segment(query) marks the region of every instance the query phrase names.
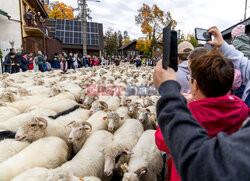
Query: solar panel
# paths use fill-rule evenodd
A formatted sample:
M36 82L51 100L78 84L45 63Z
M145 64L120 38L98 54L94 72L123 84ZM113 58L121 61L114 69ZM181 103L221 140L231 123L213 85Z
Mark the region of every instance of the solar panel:
M77 20L71 20L57 19L56 22L56 31L55 36L61 40L64 44L68 44L81 45L83 41L82 40L83 33L82 30L82 22ZM94 46L99 46L99 30L98 23L87 22L87 45Z

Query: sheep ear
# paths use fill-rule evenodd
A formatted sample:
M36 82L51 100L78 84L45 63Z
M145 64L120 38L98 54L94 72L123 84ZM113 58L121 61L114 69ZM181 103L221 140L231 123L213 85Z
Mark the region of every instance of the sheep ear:
M103 117L103 120L106 121L107 119L107 117Z
M147 174L148 170L148 168L146 167L142 167L140 168L134 173L138 175L138 177L141 177Z
M126 119L124 117L120 117L121 121L122 120Z
M41 129L46 129L47 128L47 124L48 124L46 119L40 117L36 117L38 118L34 118L38 121L39 126L43 128Z
M126 101L127 103L131 103L133 101L131 99L127 99Z
M151 113L150 109L146 109L146 110L150 115Z

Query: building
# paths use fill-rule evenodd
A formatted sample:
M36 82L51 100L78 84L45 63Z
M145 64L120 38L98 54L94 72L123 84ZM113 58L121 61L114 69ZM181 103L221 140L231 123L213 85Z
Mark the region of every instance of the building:
M232 39L231 34L232 30L238 25L243 24L246 26L246 33L250 38L250 18L247 19L232 26L223 31L222 32L223 38L224 38L226 42L231 43Z
M1 27L0 32L0 48L3 52L4 57L9 51L12 47L20 51L22 46L25 52L32 52L36 54L38 50L40 50L48 54L52 54L48 48L47 49L48 45L54 44L57 45L57 52L63 51L60 48L60 40L53 39L48 36L48 31L45 23L36 20L34 16L30 24L28 22L26 18L26 12L31 8L33 15L34 15L40 12L43 19L48 18L48 15L44 8L45 1L41 0L9 0L0 2L5 4L1 6L0 23Z
M67 52L67 53L71 52L76 53L74 52L82 53L83 51L82 41L83 39L82 22L78 20L55 19L48 19L47 18L46 23L49 29L50 29L49 34L50 37L54 37L60 39L62 42L63 51ZM90 55L101 56L103 52L104 48L103 27L103 25L99 23L89 22L87 22L87 51L88 55Z
M136 51L136 48L137 40L133 40L135 41L132 41L124 45L118 49L118 52L119 56L130 58L135 57L141 54L140 53L137 49Z

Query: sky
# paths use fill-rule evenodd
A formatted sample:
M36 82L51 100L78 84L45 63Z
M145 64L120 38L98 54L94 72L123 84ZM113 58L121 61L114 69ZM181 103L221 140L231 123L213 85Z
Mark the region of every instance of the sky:
M141 33L140 26L135 24L135 17L138 13L137 10L145 3L151 6L156 3L162 11L170 11L172 15L173 19L177 20L177 25L176 29L186 34L189 33L194 33L194 30L196 27L208 29L210 27L215 25L218 26L221 31L226 29L237 23L244 18L245 0L175 0L99 0L102 2L94 2L91 0L87 2L89 7L92 11L90 16L93 18L93 22L103 23L104 33L109 27L117 31L119 30L123 32L123 31L127 30L131 39L135 39L146 36ZM75 8L77 7L77 0L58 0ZM250 4L249 2L247 13L247 19L250 15ZM59 1L57 0L50 0L50 2Z

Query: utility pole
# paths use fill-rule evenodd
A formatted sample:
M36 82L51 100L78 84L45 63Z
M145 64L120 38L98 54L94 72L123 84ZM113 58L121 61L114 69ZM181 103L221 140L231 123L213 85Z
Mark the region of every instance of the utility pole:
M247 0L245 0L245 9L244 20L246 20L247 7Z
M86 0L83 0L82 9L82 13L83 13L82 17L83 33L83 56L87 56L87 19L86 4Z
M87 56L87 6L86 1L88 1L101 2L98 0L78 0L78 5L80 6L76 9L80 9L81 11L81 15L82 27L83 31L82 29L83 34L82 35L83 51L83 56Z

